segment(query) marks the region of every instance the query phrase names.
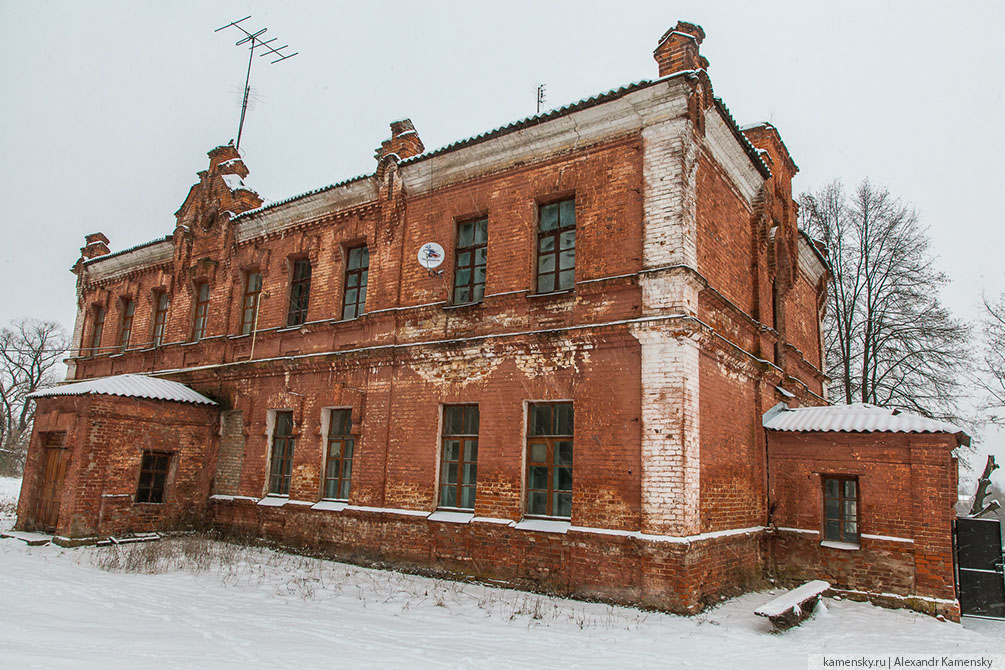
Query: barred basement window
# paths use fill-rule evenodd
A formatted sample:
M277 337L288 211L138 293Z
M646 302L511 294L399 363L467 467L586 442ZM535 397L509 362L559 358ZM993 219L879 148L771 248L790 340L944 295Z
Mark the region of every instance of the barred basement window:
M122 301L123 313L120 331L119 345L121 351L125 351L129 344L135 311L135 303L132 299L124 298Z
M461 304L481 301L484 295L487 258L487 218L458 224L457 243L455 265L453 304Z
M292 469L292 463L295 440L292 433L293 427L293 413L289 411L275 412L275 423L271 453L270 468L269 493L277 495L289 495Z
M573 457L573 432L574 416L572 403L529 404L529 419L527 443L527 515L571 518Z
M563 201L540 206L539 215L537 286L537 293L546 293L571 289L574 285L576 223L574 198Z
M294 262L290 293L290 298L287 323L288 327L301 325L307 321L309 298L310 294L312 267L309 259L299 259Z
M166 292L158 291L155 297L155 310L153 322L152 344L156 347L161 346L164 336L169 300Z
M353 319L364 313L368 279L369 252L367 247L363 245L349 249L347 253L347 261L344 290L342 319Z
M348 500L350 488L352 463L354 448L354 437L350 434L351 428L351 409L332 409L330 413L327 440L327 457L323 497L327 499Z
M837 476L825 476L822 478L824 495L824 528L823 539L827 541L834 541L858 545L860 536L858 502L858 484L857 477Z
M207 328L210 291L208 283L201 282L196 285L196 300L193 326L192 341L198 341L205 337Z
M477 461L479 422L479 409L477 405L451 405L443 407L443 426L439 506L450 508L473 509L475 504L477 475Z
M163 503L167 476L170 464L171 454L166 452L143 451L142 456L139 482L135 502L140 503Z
M105 317L105 311L104 307L96 306L93 311L93 318L92 335L90 353L93 355L100 353L100 344L102 336Z
M256 325L261 293L262 283L261 273L257 271L249 271L246 275L245 287L242 304L242 317L241 334L246 335L250 334Z

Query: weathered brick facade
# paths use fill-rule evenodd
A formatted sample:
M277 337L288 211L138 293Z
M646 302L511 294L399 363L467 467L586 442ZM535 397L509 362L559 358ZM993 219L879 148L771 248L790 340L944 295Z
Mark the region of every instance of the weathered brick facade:
M757 582L771 565L767 442L760 417L777 402L824 404L819 321L828 281L824 256L797 228L790 183L797 170L776 130L766 123L741 131L713 92L698 46L705 36L699 27L682 23L662 37L655 54L660 76L427 153L410 120L391 123L392 136L378 147L376 172L267 206L241 182L248 171L234 147L218 147L181 208L171 236L112 255L103 235L89 236L77 266L79 307L70 377L79 379L143 372L182 382L220 402L199 453L179 454L178 463L201 458L208 489L187 508L214 525L344 557L461 573L523 586L686 611ZM570 403L575 417L570 511L553 502L552 514L534 514L531 420L536 403ZM446 474L445 406L478 406L474 508L438 505ZM457 304L453 287L462 280L463 225L485 219L487 234L483 299ZM336 410L348 410L353 448L348 496L332 495L329 438ZM134 515L124 497L111 520L60 522L59 532L78 535L158 527ZM565 232L551 252L545 235L555 210L574 222L574 261ZM359 249L364 244L370 257L364 310L346 319L346 306L359 298ZM435 273L419 266L416 254L428 242L441 244L446 257ZM290 317L304 287L293 280L309 260L310 284L306 319ZM87 486L128 495L126 480L89 476ZM52 406L86 424L89 410L58 401ZM33 519L30 496L21 501L21 525ZM557 460L548 464L546 480L559 490ZM188 430L164 409L164 430ZM128 305L133 305L129 341L123 341ZM140 468L134 454L119 470ZM282 445L293 444L288 471ZM248 290L260 275L261 293Z

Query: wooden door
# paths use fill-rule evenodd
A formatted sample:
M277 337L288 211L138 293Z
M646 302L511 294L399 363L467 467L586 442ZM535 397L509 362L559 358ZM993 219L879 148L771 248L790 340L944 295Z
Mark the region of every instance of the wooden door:
M54 531L57 525L61 499L66 472L69 461L70 452L63 444L63 433L50 433L45 435L44 460L43 476L36 520L37 525L50 532Z

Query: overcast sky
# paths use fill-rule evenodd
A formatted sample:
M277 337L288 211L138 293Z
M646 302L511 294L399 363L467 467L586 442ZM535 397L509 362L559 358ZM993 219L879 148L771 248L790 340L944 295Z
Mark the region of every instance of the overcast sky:
M546 83L548 108L658 75L652 52L663 32L682 18L702 25L707 36L702 48L715 90L741 125L766 119L778 128L801 171L794 185L797 192L815 189L838 177L850 187L866 176L915 206L930 232L939 267L953 279L943 298L961 317L974 318L982 290L994 295L1005 288L1003 181L1005 98L1005 3L884 2L535 2L192 2L60 2L0 0L0 296L0 325L23 315L72 323L75 313L73 265L86 233L102 231L115 251L172 233L175 213L214 147L236 137L247 56L234 29L215 34L213 29L250 14L247 26L264 27L299 56L275 65L256 57L252 77L256 102L247 119L241 146L253 186L269 201L374 171L373 149L389 134L388 122L408 116L429 150L535 113L535 85Z

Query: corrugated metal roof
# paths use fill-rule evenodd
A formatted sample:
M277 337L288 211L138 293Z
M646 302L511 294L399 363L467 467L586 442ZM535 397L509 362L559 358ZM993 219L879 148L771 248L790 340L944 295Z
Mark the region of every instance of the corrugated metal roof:
M126 374L116 376L73 383L29 394L27 398L32 398L96 394L162 400L200 404L216 405L217 403L181 383L137 374Z
M864 403L819 407L803 407L791 409L780 405L766 412L763 419L763 426L769 430L819 432L881 432L965 434L962 428L948 422L932 419L906 411L881 407Z

